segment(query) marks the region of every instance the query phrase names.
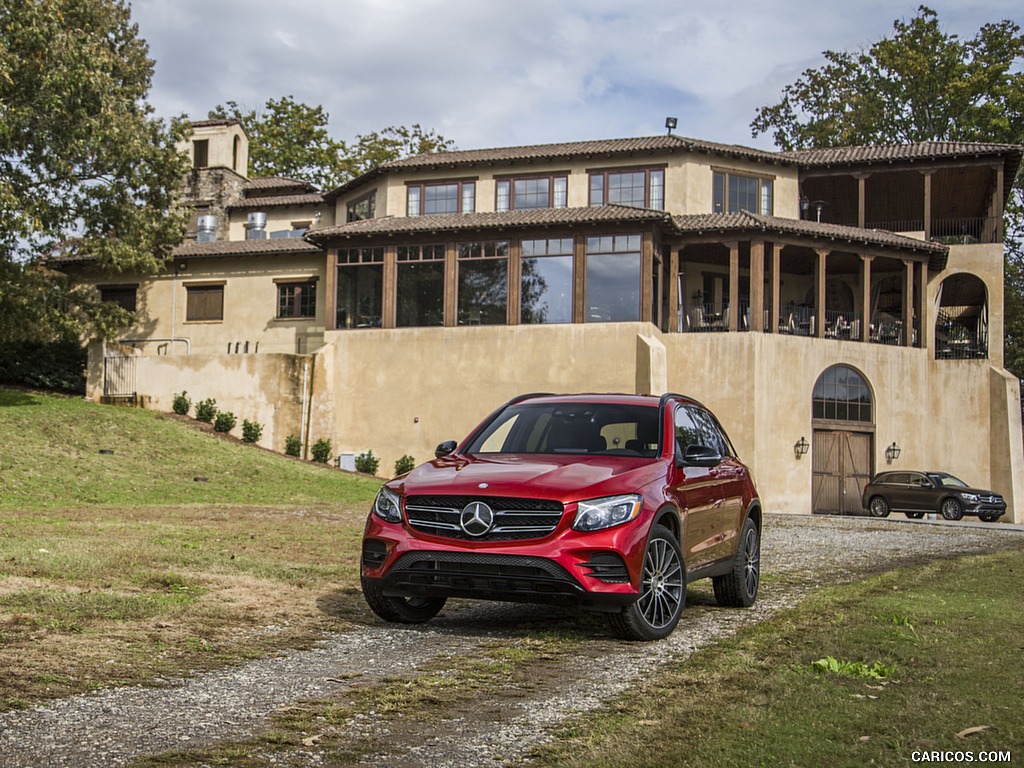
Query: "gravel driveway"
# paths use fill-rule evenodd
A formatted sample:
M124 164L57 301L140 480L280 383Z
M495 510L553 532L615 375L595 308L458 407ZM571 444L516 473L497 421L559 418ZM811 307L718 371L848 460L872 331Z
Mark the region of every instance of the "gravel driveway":
M555 625L585 633L590 653L559 660L558 686L529 685L509 693L497 706L464 715L447 727L432 727L429 734L376 719L355 716L347 725L353 741L387 735L388 753L367 756L365 765L479 768L505 765L547 738L551 729L573 715L596 708L657 667L799 601L814 585L847 581L903 565L942 557L1024 547L1024 530L1019 526L771 515L764 524L763 567L773 578L763 586L758 604L750 610L720 609L698 591L673 636L656 643L624 643L610 639L599 616L542 607L455 601L432 623L412 628L373 624L331 636L313 650L293 652L154 688L127 688L65 699L40 707L0 715L0 768L83 768L121 766L144 755L196 748L224 739L242 739L266 728L268 716L302 700L328 698L345 692L352 681L416 675L424 665L452 655L469 655L492 643ZM316 745L283 756L267 755L269 763L318 766L324 758Z

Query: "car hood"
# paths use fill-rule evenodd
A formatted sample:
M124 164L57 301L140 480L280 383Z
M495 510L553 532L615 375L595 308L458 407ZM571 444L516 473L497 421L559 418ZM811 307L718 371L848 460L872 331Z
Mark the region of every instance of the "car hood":
M512 454L485 457L455 454L422 465L403 477L393 480L388 486L405 495L441 494L483 496L510 496L522 498L544 498L568 502L617 494L637 492L664 474L664 461L633 457L603 456Z

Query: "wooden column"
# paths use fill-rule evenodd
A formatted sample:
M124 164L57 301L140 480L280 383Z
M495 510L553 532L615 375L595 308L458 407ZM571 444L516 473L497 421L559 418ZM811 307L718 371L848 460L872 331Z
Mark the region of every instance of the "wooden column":
M770 325L772 333L779 333L780 313L781 307L780 303L781 291L781 276L780 272L781 264L781 246L773 243L772 248L771 265L772 297L771 306Z
M729 251L729 300L728 323L728 330L733 332L738 330L739 304L739 243L735 241L728 243Z
M452 327L457 325L457 290L458 266L456 246L454 242L448 242L445 246L444 291L443 322L446 327Z
M644 232L642 243L642 257L640 283L640 322L653 322L654 314L652 290L654 262L653 255L653 239L650 232Z
M574 247L574 265L573 269L574 281L573 312L573 323L585 323L585 300L586 237L581 235L575 238Z
M925 241L930 241L932 228L931 211L932 205L931 201L932 195L932 172L924 172L924 237Z
M914 263L909 260L904 260L904 282L902 294L902 331L900 341L901 346L912 346L913 328L912 330L913 300L913 284Z
M512 325L519 325L521 320L522 276L521 241L515 238L509 242L508 281L508 291L507 324Z
M764 328L764 255L765 245L763 241L751 242L750 249L750 332L763 332Z
M395 245L386 245L384 255L382 324L383 328L395 328L397 324L397 253Z
M918 282L918 299L916 311L918 328L917 346L923 349L929 349L929 335L931 328L928 310L927 294L928 276L928 262L920 262L917 278Z
M1005 237L1004 229L1003 206L1004 170L1003 164L999 164L996 168L996 177L995 188L993 196L993 215L995 219L993 230L995 234L994 242L1002 244Z
M337 330L337 248L330 248L327 253L324 305L325 311L325 330Z
M864 229L866 225L866 180L869 174L855 174L858 184L858 222L857 226Z
M680 331L679 324L680 320L679 313L680 282L679 277L679 250L670 246L668 255L669 265L668 277L669 283L668 331L673 333Z
M861 306L861 327L860 340L864 342L870 341L871 302L871 264L874 256L865 255L861 254L861 275L862 283Z
M819 338L824 338L826 326L825 319L826 261L829 251L824 249L815 249L817 256L815 267L815 321L812 333Z

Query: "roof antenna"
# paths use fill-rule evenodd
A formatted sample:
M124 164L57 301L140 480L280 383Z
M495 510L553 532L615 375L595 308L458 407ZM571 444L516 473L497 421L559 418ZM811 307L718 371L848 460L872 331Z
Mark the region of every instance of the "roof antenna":
M665 126L667 130L667 135L672 135L672 132L677 126L678 121L676 117L666 117L665 122Z

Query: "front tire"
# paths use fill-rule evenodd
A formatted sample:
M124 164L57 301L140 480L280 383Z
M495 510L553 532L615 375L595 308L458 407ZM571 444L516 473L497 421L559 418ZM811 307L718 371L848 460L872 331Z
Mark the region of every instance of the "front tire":
M375 614L386 621L395 623L414 624L423 623L430 620L440 612L446 603L446 598L410 597L400 597L385 595L378 585L374 582L362 579L362 589L365 600Z
M742 528L740 542L732 571L725 575L712 578L715 597L719 605L731 607L751 607L757 599L760 571L760 539L758 530L754 521L748 518Z
M875 496L870 499L868 507L869 514L874 517L883 518L887 517L890 513L890 509L886 499L880 496Z
M963 515L962 507L959 501L954 498L948 498L943 500L940 506L940 512L945 519L952 521L957 521L961 519Z
M608 614L608 621L613 631L622 638L629 640L659 640L671 634L679 620L685 604L686 590L686 573L680 545L670 530L656 524L651 530L644 556L638 600L625 608L619 613Z

